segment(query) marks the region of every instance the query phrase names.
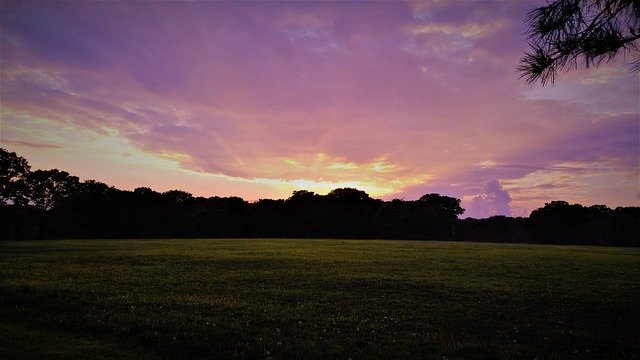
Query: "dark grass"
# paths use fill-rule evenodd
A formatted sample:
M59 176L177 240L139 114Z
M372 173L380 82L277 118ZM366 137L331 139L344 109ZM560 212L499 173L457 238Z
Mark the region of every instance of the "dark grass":
M294 358L636 358L640 356L640 253L639 249L394 241L286 240L105 240L10 242L0 243L0 359L9 358Z

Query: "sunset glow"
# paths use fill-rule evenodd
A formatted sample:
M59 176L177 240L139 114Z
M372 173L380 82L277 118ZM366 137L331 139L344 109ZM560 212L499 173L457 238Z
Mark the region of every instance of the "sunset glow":
M95 179L125 190L145 186L161 191L180 189L201 196L240 196L247 200L289 197L294 190L304 189L324 194L337 187L354 187L382 199L415 199L433 192L462 199L465 216L484 217L498 214L527 216L529 212L553 200L613 206L640 206L640 83L622 58L596 69L578 69L562 75L554 87L525 86L514 69L527 45L522 33L526 11L541 1L400 2L1 2L0 64L1 68L1 146L28 159L33 168L66 170L84 180Z

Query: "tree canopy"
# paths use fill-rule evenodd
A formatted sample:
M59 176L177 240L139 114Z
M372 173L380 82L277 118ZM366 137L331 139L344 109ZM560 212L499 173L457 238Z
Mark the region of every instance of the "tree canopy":
M554 82L559 72L576 68L581 64L588 68L610 61L620 54L633 53L632 71L636 72L640 71L640 59L638 55L639 48L636 40L640 39L640 0L554 0L543 6L530 10L527 15L526 26L530 50L523 56L517 69L526 83L531 84L540 81L542 85Z
M15 152L10 152L0 148L0 203L5 204L14 204L18 205L25 204L28 200L26 197L27 187L25 179L27 175L30 171L30 167L26 159L17 155Z
M436 208L442 210L446 213L456 217L463 214L465 210L460 205L460 199L454 198L433 193L431 194L427 194L422 196L418 201L428 206Z
M499 216L486 219L458 219L464 212L459 199L432 193L413 200L396 199L389 201L371 198L365 191L352 188L337 188L323 196L307 190L297 190L287 199L263 199L251 203L239 197L199 197L182 190L159 192L147 187L139 187L132 191L122 190L94 180L80 181L77 177L56 169L31 171L27 160L12 152L0 149L0 235L0 239L101 238L167 238L266 237L460 240L473 241L640 246L640 207L631 207L611 209L603 205L586 207L562 201L553 201L534 211L529 218L514 218Z

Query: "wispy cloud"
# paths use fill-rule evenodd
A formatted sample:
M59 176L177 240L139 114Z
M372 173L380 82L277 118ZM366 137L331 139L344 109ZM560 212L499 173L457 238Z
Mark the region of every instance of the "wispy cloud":
M0 142L0 143L4 144L13 145L17 145L31 148L48 149L56 149L62 147L58 145L34 142L27 141L13 140L2 138L1 137Z
M304 185L316 189L351 184L378 196L416 198L427 192L439 192L472 201L473 197L503 199L501 191L509 193L511 209L534 208L553 196L621 202L624 195L611 195L601 179L615 179L620 192L636 203L637 186L625 180L638 173L638 83L621 76L615 63L588 78L567 78L572 90L565 93L526 88L519 83L514 68L522 52L521 24L529 4L492 2L368 3L4 3L1 13L2 130L8 144L29 154L34 144L63 144L66 150L80 145L87 137L120 139L111 155L123 164L146 154L177 165L170 170L216 179L218 186L242 196L270 197ZM204 189L180 177L180 187ZM70 140L69 128L86 135ZM84 165L74 170L89 173L92 167ZM491 211L505 213L495 202ZM551 183L564 184L555 188L542 186ZM142 186L147 173L136 180ZM272 193L256 195L259 188ZM502 188L486 187L497 182ZM563 182L569 174L575 181Z

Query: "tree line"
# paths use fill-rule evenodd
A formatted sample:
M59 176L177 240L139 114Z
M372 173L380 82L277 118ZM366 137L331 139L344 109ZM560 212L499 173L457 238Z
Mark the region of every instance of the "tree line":
M137 188L132 191L122 190L94 180L80 181L78 177L57 169L32 171L26 159L12 152L0 148L0 212L1 240L79 238L195 238L250 237L399 239L605 245L640 246L640 207L628 207L612 209L601 205L586 207L561 201L554 201L535 211L527 218L493 217L486 219L458 219L464 212L459 199L437 194L427 194L414 201L396 199L389 201L371 198L365 191L351 188L338 188L323 196L307 190L297 190L287 199L262 199L250 203L239 197L197 197L185 191L173 190L161 193L146 187Z

